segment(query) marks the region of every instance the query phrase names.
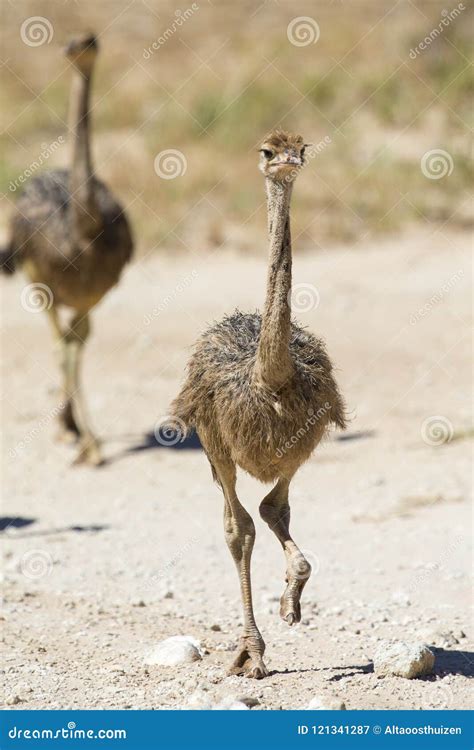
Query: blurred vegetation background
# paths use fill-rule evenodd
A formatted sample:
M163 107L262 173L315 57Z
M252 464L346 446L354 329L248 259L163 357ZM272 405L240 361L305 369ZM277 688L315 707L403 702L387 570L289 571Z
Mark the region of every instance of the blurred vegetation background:
M263 179L257 169L257 145L266 132L277 125L301 132L313 145L327 140L299 178L295 192L293 224L296 250L328 246L332 242L357 242L379 233L400 231L417 222L444 222L457 226L471 225L469 190L472 183L471 141L473 77L471 59L473 18L473 5L465 0L462 12L420 53L409 55L458 3L372 0L349 2L271 2L167 2L155 0L21 0L2 4L3 157L0 176L5 221L15 194L9 187L48 144L65 135L71 74L61 48L76 33L91 29L99 35L101 48L93 86L93 153L97 174L111 185L129 211L141 253L160 247L184 252L201 244L261 252L266 230ZM165 148L183 152L187 167L184 175L167 181L155 174L154 159ZM420 167L423 154L432 149L444 149L453 159L453 173L440 179L427 179ZM21 39L21 24L32 15L46 18L52 24L53 38L39 46L28 46ZM304 15L317 22L320 35L316 42L297 47L288 40L288 23ZM68 164L69 154L66 142L51 155L42 170ZM155 49L151 46L164 35L168 38Z

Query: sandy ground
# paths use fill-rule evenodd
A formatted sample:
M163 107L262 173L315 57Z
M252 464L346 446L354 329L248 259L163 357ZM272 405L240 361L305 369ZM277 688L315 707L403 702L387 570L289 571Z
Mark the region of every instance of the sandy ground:
M283 589L284 559L276 540L258 516L258 504L268 490L244 475L239 480L239 495L256 520L257 538L252 561L256 617L267 645L266 660L272 676L258 683L225 674L239 635L241 612L236 574L222 534L222 502L201 449L191 446L160 447L153 438L154 427L179 387L191 343L205 324L236 306L253 311L263 300L266 256L244 257L221 251L180 258L156 255L132 266L94 315L94 334L87 349L84 378L89 407L109 461L101 470L70 466L74 449L54 442L54 414L59 378L45 315L30 312L21 305L22 277L2 282L4 313L4 438L3 505L5 593L2 628L4 650L2 676L6 703L21 708L176 708L231 696L258 699L256 709L303 708L315 696L343 701L348 708L468 708L469 678L473 673L473 645L468 593L470 462L469 415L469 236L441 230L416 233L363 246L300 255L295 259L294 284L313 284L319 295L318 307L313 289L296 318L327 339L353 419L345 441L333 434L294 479L292 493L292 533L313 564L314 574L303 594L303 622L292 630L278 618L278 598ZM436 648L436 674L426 679L377 678L370 663L379 644L386 639L424 641ZM144 666L144 655L163 637L188 633L201 641L207 652L201 662L170 668Z

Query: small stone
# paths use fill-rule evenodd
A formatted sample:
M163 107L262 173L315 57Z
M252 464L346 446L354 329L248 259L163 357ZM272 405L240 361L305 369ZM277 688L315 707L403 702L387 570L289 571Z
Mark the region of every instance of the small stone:
M200 690L196 690L189 698L187 703L185 706L186 709L203 710L212 710L212 705L210 697L204 691Z
M316 696L312 698L307 706L307 710L346 710L345 703L339 699L333 696L326 696Z
M200 643L191 636L173 636L162 641L147 654L144 660L145 664L151 666L175 666L181 664L190 663L200 660L204 654Z
M16 705L22 702L22 699L17 695L13 695L9 697L8 697L6 701L6 705Z
M257 705L259 705L260 701L254 696L239 696L237 699L238 702L242 703L248 707L249 708L251 708Z
M374 671L379 676L398 676L410 679L430 674L433 670L435 659L433 652L423 643L412 643L403 642L389 643L385 642L380 645L375 654L374 659Z
M235 699L231 696L228 696L223 699L217 704L213 706L213 710L249 710L249 706L244 703L240 700Z
M210 626L210 628L212 631L219 632L221 631L221 626L218 624L214 624Z

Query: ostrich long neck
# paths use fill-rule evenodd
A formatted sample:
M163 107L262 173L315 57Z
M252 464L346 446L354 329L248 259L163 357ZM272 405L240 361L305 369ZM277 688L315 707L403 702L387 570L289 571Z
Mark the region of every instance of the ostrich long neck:
M70 188L72 197L71 206L75 220L75 230L79 236L89 238L97 234L101 226L100 214L96 201L93 180L93 174L91 161L89 135L89 102L91 78L91 74L85 75L80 72L76 71L73 83L71 98L69 127L72 139L72 163Z
M289 210L292 188L292 184L272 180L267 178L266 182L269 232L269 263L265 304L257 355L256 372L265 385L275 389L280 387L292 375L293 367L289 349L291 321L291 275L292 257Z

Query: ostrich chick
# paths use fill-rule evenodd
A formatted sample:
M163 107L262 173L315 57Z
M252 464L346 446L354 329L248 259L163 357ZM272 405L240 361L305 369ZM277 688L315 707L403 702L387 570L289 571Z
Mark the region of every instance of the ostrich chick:
M79 441L79 452L76 462L83 461L96 465L102 462L99 443L89 426L81 391L79 372L82 352L90 331L89 312L119 280L123 267L131 257L133 246L130 228L123 210L106 186L95 177L90 153L89 102L92 74L98 51L98 44L94 35L88 34L72 41L64 53L75 71L70 103L70 133L72 149L70 169L46 172L28 182L17 204L11 222L8 246L1 254L1 264L3 272L12 273L21 266L35 288L46 291L48 313L59 348L63 383L63 393L59 414L62 437ZM66 327L61 324L58 311L64 307L70 319Z
M236 465L258 480L276 484L260 505L260 513L283 547L286 559L286 587L280 601L280 615L290 626L301 620L300 597L312 569L290 535L289 485L296 471L309 457L332 423L345 429L345 407L332 372L332 366L322 341L291 321L291 276L292 258L289 209L294 180L304 163L305 146L302 137L277 130L265 139L260 150L260 169L266 180L269 238L269 258L266 297L263 314L244 314L237 311L211 327L198 341L189 364L187 378L180 393L171 406L173 419L197 431L212 468L213 477L223 489L225 537L239 573L244 615L244 628L238 652L229 672L258 679L269 674L263 660L265 645L256 623L252 603L250 564L255 535L254 522L236 495Z

